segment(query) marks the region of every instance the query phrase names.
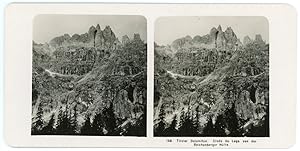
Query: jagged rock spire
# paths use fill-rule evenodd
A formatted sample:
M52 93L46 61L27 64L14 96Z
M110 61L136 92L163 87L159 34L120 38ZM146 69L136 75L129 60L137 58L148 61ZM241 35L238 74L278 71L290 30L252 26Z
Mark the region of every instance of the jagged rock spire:
M98 31L102 30L101 29L99 24L97 24L96 29Z
M218 30L217 34L216 43L216 47L221 48L223 48L225 46L226 42L225 36L223 30L222 32L222 28L220 24L217 29Z
M226 43L227 41L227 46L232 48L234 46L237 44L238 39L236 35L231 27L227 27L227 28L224 33L225 35Z
M103 46L104 40L103 34L101 30L101 28L99 24L97 24L96 29L97 31L95 37L95 47L97 47L98 48Z
M222 31L222 28L220 24L217 29L218 31Z

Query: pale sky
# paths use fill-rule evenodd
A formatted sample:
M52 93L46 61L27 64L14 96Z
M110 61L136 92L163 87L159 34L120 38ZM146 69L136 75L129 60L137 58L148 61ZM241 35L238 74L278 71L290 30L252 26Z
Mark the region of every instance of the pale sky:
M76 33L79 34L85 34L93 24L95 28L98 23L102 31L105 27L105 26L109 25L113 31L120 41L123 35L127 35L132 39L134 33L139 33L142 40L146 41L146 36L147 38L146 31L147 33L146 24L146 20L143 16L111 15L39 15L34 18L33 27L33 40L38 43L43 43L48 42L55 37L60 36L64 34L68 34L71 36Z
M183 16L181 17L162 17L156 20L155 27L155 42L160 45L164 45L171 44L175 40L182 37L189 35L193 37L197 35L203 36L210 33L211 28L215 27L217 28L220 24L224 32L227 27L231 27L239 39L243 42L244 36L248 35L252 39L254 39L256 34L261 34L263 39L268 43L269 39L269 27L267 19L263 17L226 17L228 16L220 17L189 17Z

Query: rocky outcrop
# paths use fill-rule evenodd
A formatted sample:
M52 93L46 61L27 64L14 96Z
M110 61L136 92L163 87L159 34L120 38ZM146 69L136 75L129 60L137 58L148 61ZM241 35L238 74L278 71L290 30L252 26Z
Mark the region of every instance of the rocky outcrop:
M130 40L128 36L126 35L125 34L122 38L122 44L124 45L130 42Z
M64 35L57 37L54 38L49 42L50 46L55 47L53 48L59 47L63 45L64 45L69 42L70 38L71 38L69 34L64 34Z
M260 34L256 34L258 35L255 35L255 41L259 43L264 43L264 42L261 35Z
M227 47L232 48L236 45L238 45L241 43L238 43L238 39L236 35L232 29L233 28L229 27L225 30L224 35L225 33L225 38L227 43Z
M117 39L110 26L106 26L104 30L102 31L103 33L104 43L104 47L107 48L114 48L115 44L116 46L116 41Z
M253 42L253 41L249 36L245 36L243 42L244 45L246 45Z
M224 32L222 31L222 27L219 25L217 29L217 32L216 45L217 48L224 48L226 45L226 41Z
M254 43L259 45L261 47L265 47L266 43L262 38L263 37L259 34L257 34L256 33L255 38L253 41L249 36L245 36L244 39L243 44L246 45Z
M139 42L141 42L142 41L139 34L134 34L133 40Z
M88 40L90 44L88 45L94 46L95 44L95 36L97 31L95 27L93 26L91 26L88 31Z
M212 44L214 44L215 48L216 46L216 42L218 31L214 26L210 31L210 33L209 33Z
M255 37L255 38L254 42L258 44L263 47L265 45L266 45L265 41L263 40L261 35L260 34L256 34Z
M172 48L176 50L187 48L191 47L193 43L192 42L192 37L188 35L188 36L178 39L175 40L171 45Z
M104 44L104 37L99 24L96 26L95 44L96 49L97 48L101 48Z

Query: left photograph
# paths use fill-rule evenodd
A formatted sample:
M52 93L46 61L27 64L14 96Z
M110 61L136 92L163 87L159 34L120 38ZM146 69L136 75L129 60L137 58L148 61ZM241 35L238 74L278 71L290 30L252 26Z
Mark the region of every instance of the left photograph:
M31 135L76 135L99 136L146 136L146 120L147 66L147 28L146 19L142 16L110 15L37 15L33 21L32 62L32 110Z

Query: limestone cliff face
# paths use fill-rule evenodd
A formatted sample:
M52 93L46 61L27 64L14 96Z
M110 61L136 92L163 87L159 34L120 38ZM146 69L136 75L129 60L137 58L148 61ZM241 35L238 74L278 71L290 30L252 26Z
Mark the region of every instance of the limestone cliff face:
M98 49L98 51L94 48L93 47L89 48L79 47L80 48L73 47L63 48L65 47L61 47L58 49L53 53L54 57L52 60L52 66L49 70L63 74L70 75L83 75L91 71L97 59L101 58L101 54L97 55L97 52L101 52Z

